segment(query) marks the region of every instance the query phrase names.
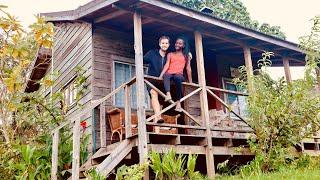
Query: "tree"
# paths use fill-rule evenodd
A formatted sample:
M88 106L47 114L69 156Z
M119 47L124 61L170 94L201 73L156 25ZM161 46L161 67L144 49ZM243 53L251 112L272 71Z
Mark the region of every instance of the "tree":
M263 33L274 36L279 38L284 39L286 38L284 33L281 30L279 26L270 26L269 24L265 23L259 26L259 22L251 19L250 15L246 8L240 0L184 0L171 0L174 2L180 4L184 6L192 9L199 10L203 7L208 7L213 9L213 11L212 15L225 20L236 23L245 27L262 32Z
M303 79L296 80L290 83L286 82L283 77L278 80L272 80L267 71L267 67L271 66L271 59L274 53L264 53L263 58L258 61L259 68L252 78L254 86L254 91L249 95L248 102L248 122L255 131L255 136L250 142L250 149L257 154L255 160L248 165L242 168L241 172L253 171L253 173L260 173L263 171L276 171L294 166L298 164L296 149L300 149L300 142L305 138L309 137L313 134L318 132L320 128L320 94L314 91L317 81L315 69L319 69L320 61L319 43L320 23L320 17L314 18L314 26L310 35L301 38L300 46L306 51L306 57L305 74ZM246 87L247 83L244 79L246 75L244 66L239 69L243 72L242 77L234 80L242 87Z
M42 89L50 89L54 83L55 74L51 74L36 82L41 85L41 89L32 93L26 93L25 88L29 80L28 75L30 68L34 68L32 63L36 56L39 49L44 48L50 50L53 42L53 23L47 23L43 17L37 17L37 22L30 26L30 32L26 32L15 17L6 12L5 6L0 6L0 173L0 179L46 179L50 176L51 162L51 152L52 140L50 130L66 120L64 109L59 107L60 101L63 105L64 98L61 92L50 93L50 98L44 97ZM60 140L62 144L59 151L59 170L62 171L64 163L70 162L71 157L72 143L69 129L67 127L60 130ZM81 74L85 73L80 71L75 81L78 89L77 99L79 100L83 92L83 85L87 79ZM81 147L82 152L81 162L87 155L86 150L86 146L88 138L83 136Z

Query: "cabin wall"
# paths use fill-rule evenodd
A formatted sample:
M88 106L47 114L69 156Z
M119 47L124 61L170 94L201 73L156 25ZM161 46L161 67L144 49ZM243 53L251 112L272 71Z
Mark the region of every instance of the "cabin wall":
M93 79L92 84L93 92L93 99L97 99L101 98L105 96L114 90L113 84L114 72L114 63L115 61L133 64L135 63L134 57L135 57L134 47L133 32L122 32L111 29L106 27L95 25L93 28ZM143 35L143 42L144 54L151 49L158 48L158 38L150 37ZM98 113L95 119L95 124L96 130L92 133L95 133L96 141L96 148L98 149L100 146L100 118ZM114 100L115 99L111 98L106 101L106 106L107 110L114 107ZM107 122L107 144L111 143L110 136L111 134L108 121Z
M92 98L92 89L91 85L92 71L92 31L91 24L83 22L76 22L72 23L59 23L55 24L55 40L52 51L53 71L57 73L55 83L52 89L54 93L60 91L77 75L77 68L81 68L83 74L87 79L85 83L86 88L84 93L82 97L79 101L80 104L82 104L84 109L88 107ZM81 121L87 121L87 127L85 130L86 134L90 135L92 130L92 114L90 113L82 117L78 117L82 110L76 105L74 105L69 108L67 114L69 118L81 118ZM89 138L89 143L88 148L92 147L92 138ZM51 65L50 67L49 73L51 70Z
M235 68L237 68L241 66L245 63L243 55L221 55L219 54L215 57L217 58L218 72L219 82L219 86L222 87L222 78L232 78L231 75L230 67Z
M131 63L135 63L134 62L133 35L128 34L108 29L104 27L94 26L93 31L93 81L92 85L93 89L93 99L98 99L103 97L110 93L114 89L113 84L113 78L114 60L126 61ZM96 147L98 149L100 146L100 118L99 113L95 118L96 130L94 131L95 135ZM112 108L115 99L111 98L106 101L106 106L107 110ZM111 134L108 121L107 122L107 144L112 143L110 138Z

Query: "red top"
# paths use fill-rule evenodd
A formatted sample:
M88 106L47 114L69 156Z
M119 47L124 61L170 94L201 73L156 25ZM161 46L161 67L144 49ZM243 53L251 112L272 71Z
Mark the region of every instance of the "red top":
M186 64L186 59L184 55L183 54L173 53L169 53L168 56L168 61L170 61L169 67L166 73L171 74L183 74L183 71Z

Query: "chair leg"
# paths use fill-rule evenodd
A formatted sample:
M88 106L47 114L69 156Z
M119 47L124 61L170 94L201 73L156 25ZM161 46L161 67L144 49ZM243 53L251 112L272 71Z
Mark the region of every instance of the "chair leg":
M113 142L113 138L114 132L111 132L111 144Z
M121 130L119 131L118 132L120 140L121 142L123 138L122 135L123 137L122 130Z

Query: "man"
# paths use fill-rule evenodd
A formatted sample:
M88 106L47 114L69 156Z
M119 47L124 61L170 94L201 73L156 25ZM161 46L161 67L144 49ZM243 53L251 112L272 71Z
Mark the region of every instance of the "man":
M159 39L159 45L160 49L156 49L148 51L144 57L144 63L149 65L148 71L148 75L156 77L159 77L166 62L167 56L166 58L167 51L170 45L170 38L166 36L161 36ZM151 96L151 104L155 114L161 113L160 112L161 108L159 103L158 94L154 89L148 88L148 90ZM162 123L165 121L160 117L162 116L158 116L154 118L157 123ZM159 87L161 83L160 84L152 81L150 82L154 85L159 89L162 89Z

